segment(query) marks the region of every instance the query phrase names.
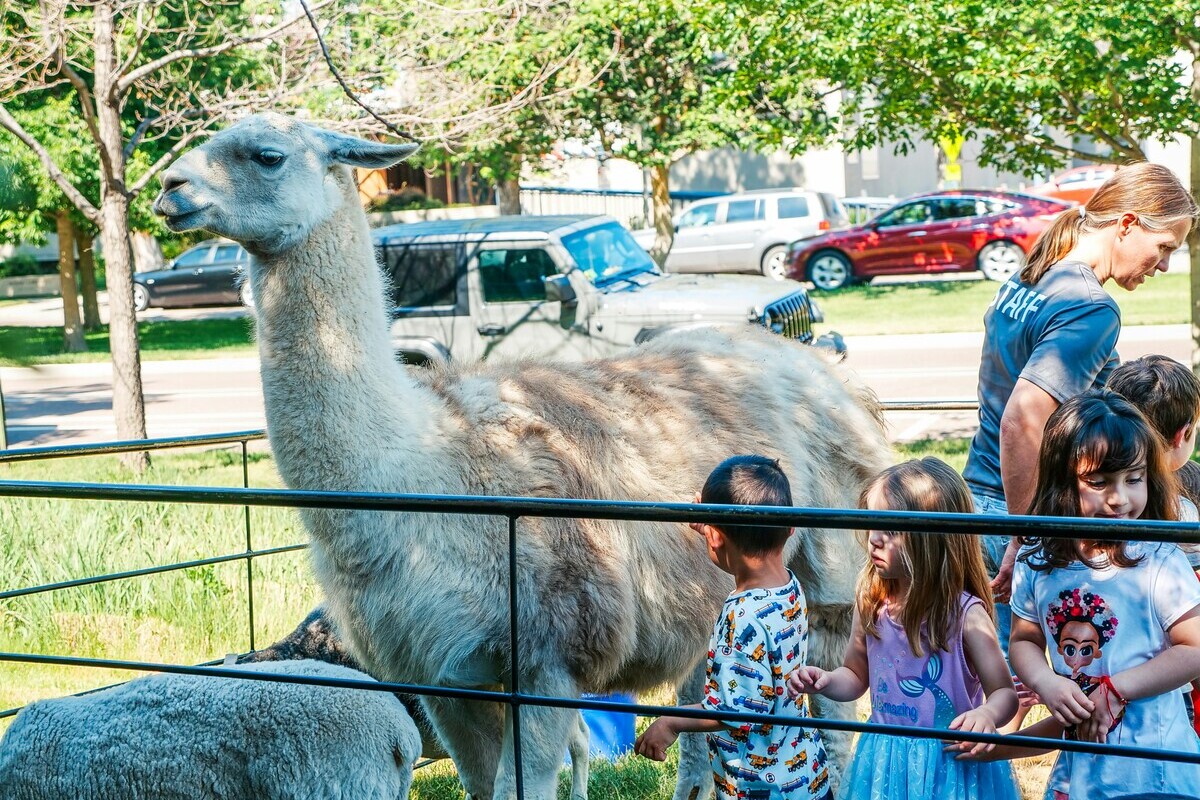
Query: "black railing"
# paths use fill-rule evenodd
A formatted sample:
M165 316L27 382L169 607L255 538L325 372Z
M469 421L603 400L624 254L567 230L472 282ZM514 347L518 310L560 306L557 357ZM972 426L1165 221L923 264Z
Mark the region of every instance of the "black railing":
M204 565L245 559L247 567L252 650L253 644L253 559L306 548L302 543L254 551L250 535L249 510L251 506L342 509L399 512L504 516L508 523L511 684L508 691L488 691L448 687L245 672L217 667L0 652L0 661L204 675L241 679L277 681L507 703L512 709L514 725L514 765L518 796L523 796L520 711L522 705L617 711L655 716L670 715L725 721L779 724L851 732L868 732L944 740L993 743L1200 764L1199 755L1166 750L1010 735L966 733L959 731L801 717L723 712L525 694L519 682L519 640L516 586L518 520L524 516L682 523L714 522L842 529L877 529L954 534L990 534L1200 543L1200 524L1156 521L1119 522L1098 519L988 516L806 508L780 508L568 499L302 491L271 489L196 487L0 480L0 497L242 505L246 510L246 548L244 552L0 592L0 600ZM0 452L0 462L31 460L34 450L43 458L90 455L202 445L241 443L244 484L248 484L246 443L263 437L260 431L225 435ZM915 402L888 404L890 410L968 410L974 401ZM0 718L13 716L20 708L0 712Z

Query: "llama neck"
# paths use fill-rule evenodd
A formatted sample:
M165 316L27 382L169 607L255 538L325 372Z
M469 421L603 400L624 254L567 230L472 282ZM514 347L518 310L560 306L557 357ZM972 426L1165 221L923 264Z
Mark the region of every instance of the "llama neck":
M417 436L438 425L432 395L414 382L395 359L390 342L384 288L364 214L348 169L340 168L335 176L344 199L338 211L314 230L305 242L287 252L259 258L253 270L258 336L266 413L271 442L284 479L295 488L378 490L371 483L385 483L390 491L405 491L403 484L362 462L386 440L389 449L419 451Z

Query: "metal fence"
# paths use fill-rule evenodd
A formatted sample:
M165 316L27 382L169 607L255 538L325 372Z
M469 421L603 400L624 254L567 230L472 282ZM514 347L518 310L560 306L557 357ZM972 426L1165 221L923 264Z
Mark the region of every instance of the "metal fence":
M520 633L517 624L516 544L522 517L546 517L688 523L762 524L858 530L881 529L913 532L994 534L1138 541L1200 541L1200 525L1156 521L1118 522L1096 519L1011 517L806 508L772 508L591 500L324 492L248 488L247 443L265 437L260 430L212 436L17 450L0 453L0 463L196 446L239 444L242 452L243 488L186 487L0 480L0 497L123 501L134 503L187 503L241 505L246 509L246 550L188 562L160 565L113 574L88 576L57 583L0 591L0 602L29 595L244 559L247 567L248 612L253 650L253 560L307 547L301 543L261 550L253 549L249 512L251 506L367 510L392 512L482 515L506 518L508 526L508 549L511 682L507 692L448 687L244 672L205 665L199 666L0 651L0 662L106 668L298 683L504 703L511 707L515 732L513 753L517 794L523 796L520 711L524 705L633 713L651 716L671 715L743 723L769 723L819 729L1010 745L1155 759L1169 762L1200 763L1200 756L1167 750L1011 735L987 734L793 716L680 709L674 707L543 696L524 692L520 684ZM923 402L884 403L889 411L961 410L973 407L973 401ZM0 711L0 718L14 716L20 708Z

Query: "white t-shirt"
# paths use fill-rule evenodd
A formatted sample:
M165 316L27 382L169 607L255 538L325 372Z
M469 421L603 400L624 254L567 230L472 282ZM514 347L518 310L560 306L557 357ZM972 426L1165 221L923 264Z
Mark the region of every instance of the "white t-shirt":
M1092 570L1080 563L1047 572L1034 571L1026 562L1018 561L1014 573L1011 604L1013 614L1042 627L1053 671L1084 685L1142 664L1170 647L1166 631L1182 616L1200 603L1200 584L1182 552L1173 544L1129 542L1125 550L1131 557L1144 556L1135 567ZM1200 765L1062 752L1051 777L1050 789L1091 800L1140 794L1169 793L1200 799ZM1160 695L1131 702L1121 723L1107 737L1108 743L1186 752L1200 753L1200 740L1190 725L1178 689Z
M1200 511L1189 498L1180 495L1180 522L1200 522ZM1193 569L1200 569L1200 544L1190 544L1179 544Z

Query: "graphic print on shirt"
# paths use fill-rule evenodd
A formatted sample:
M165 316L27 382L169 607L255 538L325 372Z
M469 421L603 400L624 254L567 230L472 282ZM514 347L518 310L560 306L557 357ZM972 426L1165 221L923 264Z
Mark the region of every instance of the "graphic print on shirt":
M1074 588L1061 591L1057 602L1050 602L1045 618L1047 629L1054 641L1057 653L1069 674L1058 671L1075 682L1086 691L1098 684L1105 671L1102 664L1103 648L1111 642L1117 630L1118 620L1103 597L1093 592Z
M1021 286L1015 279L1009 279L997 293L989 307L995 307L998 312L1018 322L1024 322L1031 314L1035 314L1045 300L1047 296L1030 288Z
M710 651L704 705L709 708L746 713L808 716L807 703L788 700L785 675L806 657L808 636L806 600L794 578L785 587L746 591L729 597L715 626ZM804 728L745 723L735 727L727 727L708 736L710 758L718 800L778 800L780 793L789 800L820 797L828 791L829 776L825 752L818 733Z
M898 683L901 692L909 697L916 698L928 691L934 697L935 703L934 727L947 728L956 715L953 703L944 690L937 684L942 674L942 664L940 656L935 652L930 655L920 675L909 677L901 677Z

